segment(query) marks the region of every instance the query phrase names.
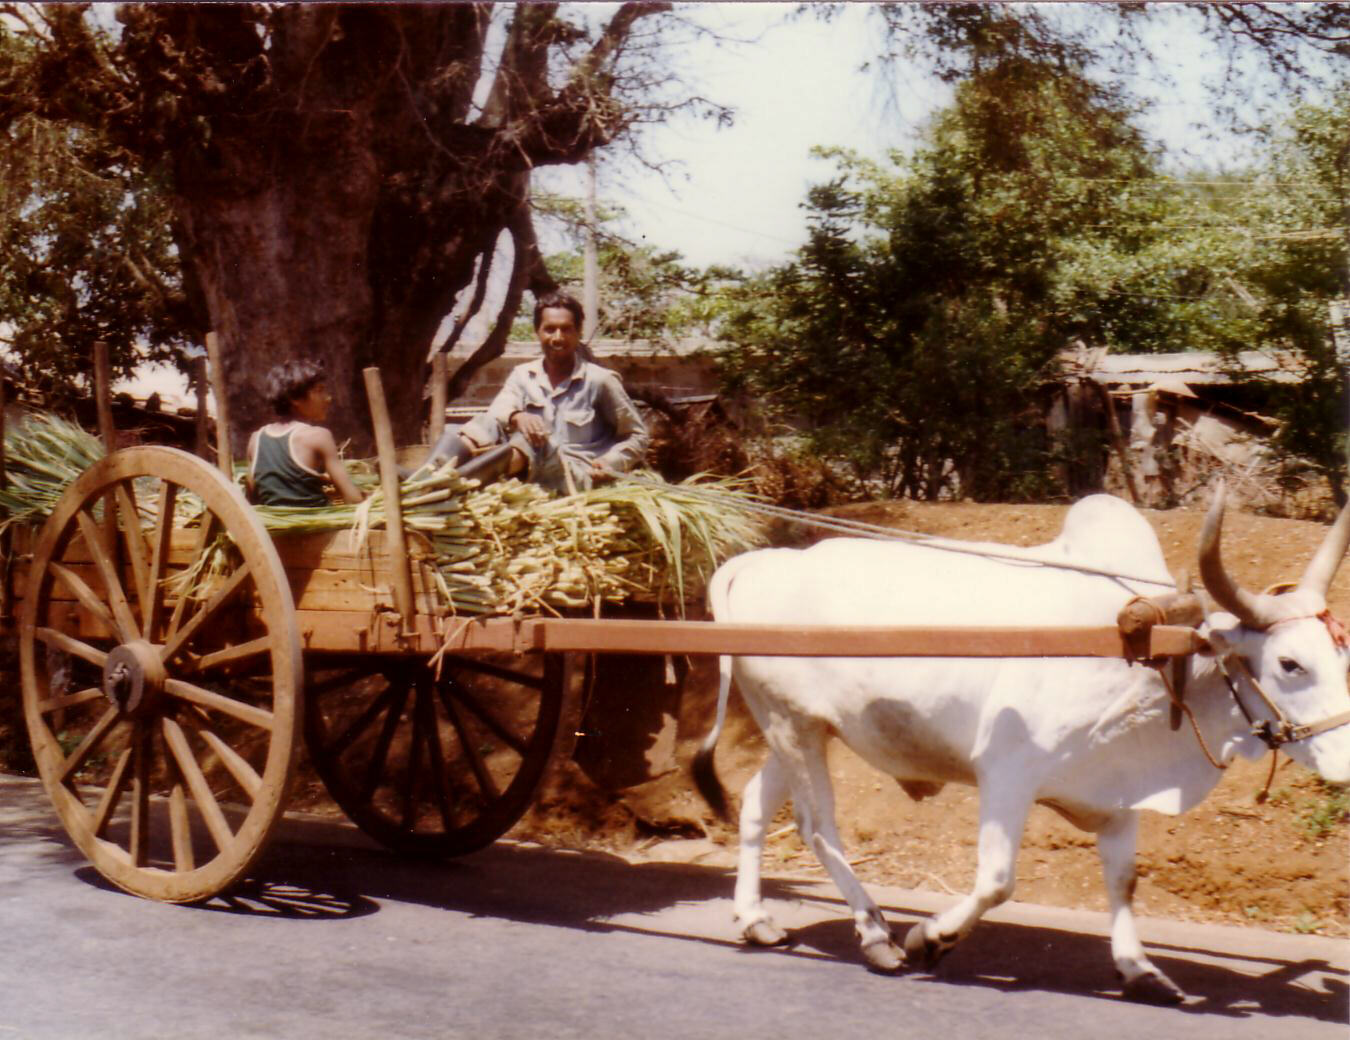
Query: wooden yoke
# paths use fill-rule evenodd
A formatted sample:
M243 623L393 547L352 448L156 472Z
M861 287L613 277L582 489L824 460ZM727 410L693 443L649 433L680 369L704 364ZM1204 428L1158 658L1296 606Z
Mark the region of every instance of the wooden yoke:
M1149 658L1150 632L1155 625L1176 625L1195 627L1204 619L1202 600L1194 593L1187 591L1148 597L1138 596L1126 603L1117 616L1117 625L1126 646L1137 660Z
M1165 663L1160 660L1150 660L1149 647L1154 626L1177 625L1195 628L1205 619L1204 606L1198 595L1190 591L1190 576L1183 571L1177 583L1178 592L1152 597L1138 596L1128 602L1118 614L1117 624L1129 661L1141 660L1158 668L1161 674ZM1187 668L1185 655L1172 658L1172 678L1169 690L1172 701L1169 721L1174 732L1180 727L1186 686Z
M384 502L386 536L389 555L390 577L396 608L401 617L400 636L412 635L415 630L414 605L410 564L402 520L396 452L390 418L378 368L372 366L363 370L375 436Z

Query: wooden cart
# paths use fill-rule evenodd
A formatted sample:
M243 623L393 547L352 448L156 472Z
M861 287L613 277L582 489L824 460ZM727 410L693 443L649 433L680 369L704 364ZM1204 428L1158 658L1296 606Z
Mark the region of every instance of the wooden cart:
M470 620L447 615L410 559L396 518L359 548L348 533L272 538L233 481L198 457L170 447L141 446L110 453L71 485L41 530L17 541L12 558L25 717L46 791L71 838L104 876L129 892L171 902L203 901L231 885L253 865L282 813L302 734L310 759L333 798L364 831L393 849L438 856L461 854L493 842L524 814L560 739L573 656L586 653L714 653L858 656L1103 656L1184 654L1197 647L1193 630L1158 626L1143 647L1127 648L1116 628L963 630L794 628L688 622L529 617ZM391 447L381 443L382 467L392 481ZM229 552L211 553L228 534Z

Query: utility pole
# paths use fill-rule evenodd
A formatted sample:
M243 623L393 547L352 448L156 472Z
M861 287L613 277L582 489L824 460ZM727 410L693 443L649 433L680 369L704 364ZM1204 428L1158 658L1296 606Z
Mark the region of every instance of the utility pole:
M595 334L598 316L598 261L595 232L596 214L596 161L593 152L587 159L587 192L585 212L586 230L584 243L583 292L583 304L585 315L582 332L583 342L589 344Z

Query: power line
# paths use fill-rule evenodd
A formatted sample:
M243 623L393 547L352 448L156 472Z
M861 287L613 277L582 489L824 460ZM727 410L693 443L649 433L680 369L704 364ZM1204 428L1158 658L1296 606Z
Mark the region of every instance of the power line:
M707 216L654 200L648 199L646 203L686 217L745 233L791 245L800 245L799 240L791 239L738 225Z

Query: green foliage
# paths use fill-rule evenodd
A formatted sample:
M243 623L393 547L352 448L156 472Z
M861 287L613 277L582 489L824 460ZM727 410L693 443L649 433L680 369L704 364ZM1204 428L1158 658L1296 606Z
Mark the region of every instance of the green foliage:
M931 124L919 150L886 166L834 150L837 176L807 194L812 235L795 262L722 293L731 307L720 334L734 345L724 368L729 387L753 393L805 426L815 448L885 495L1014 500L1054 494L1051 467L1102 449L1099 439L1050 441L1044 433L1037 391L1054 372L1059 352L1076 342L1132 353L1206 350L1234 360L1240 351L1262 348L1291 353L1305 363L1300 393L1282 397L1282 450L1313 462L1338 488L1344 465L1344 391L1329 331L1327 306L1346 274L1343 166L1334 160L1348 135L1345 97L1332 110L1303 109L1266 164L1243 175L1163 178L1157 155L1146 146L1116 95L1061 67L1009 53L978 68Z
M89 375L94 340L107 342L114 375L128 373L139 361L180 359L191 319L181 290L178 259L171 237L167 193L94 130L54 124L31 112L0 123L0 311L5 323L0 332L24 379L54 402L76 394ZM28 48L0 27L0 77L12 82Z
M741 308L725 324L722 335L738 346L726 365L730 383L756 391L806 423L815 445L888 493L933 499L952 492L979 499L1041 497L1049 490L1044 476L1052 451L1037 417L1036 392L1059 350L1075 335L1099 339L1104 329L1148 321L1147 313L1126 314L1100 291L1089 294L1089 265L1080 257L1083 228L1092 228L1094 241L1112 237L1120 181L1149 175L1152 159L1123 112L1083 78L1012 56L959 87L954 105L935 119L920 150L890 169L835 151L840 174L808 194L811 234L797 261L740 290Z

